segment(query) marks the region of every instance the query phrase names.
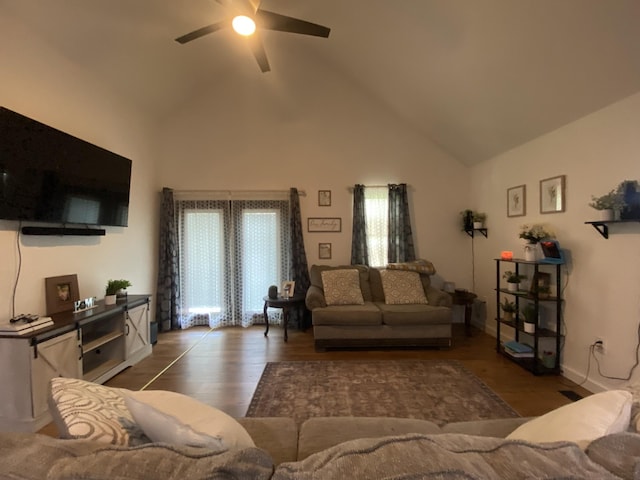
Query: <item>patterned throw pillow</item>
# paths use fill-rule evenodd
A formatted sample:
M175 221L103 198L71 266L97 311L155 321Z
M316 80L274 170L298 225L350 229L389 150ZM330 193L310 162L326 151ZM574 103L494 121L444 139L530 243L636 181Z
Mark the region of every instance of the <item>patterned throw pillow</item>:
M125 399L123 395L127 390L108 387L79 379L57 377L51 379L48 401L51 412L60 437L67 439L86 439L118 445L138 445L151 442L140 427L135 423L131 414L125 404Z
M431 262L423 259L419 259L411 262L397 263L390 263L387 265L387 269L399 270L403 270L414 271L423 274L430 275L434 275L436 272L435 268Z
M380 272L385 299L385 304L428 304L427 300L419 274L417 272L401 270L381 270Z
M326 303L328 306L333 305L363 305L364 301L360 286L358 269L344 269L342 270L332 270L322 271L322 280Z

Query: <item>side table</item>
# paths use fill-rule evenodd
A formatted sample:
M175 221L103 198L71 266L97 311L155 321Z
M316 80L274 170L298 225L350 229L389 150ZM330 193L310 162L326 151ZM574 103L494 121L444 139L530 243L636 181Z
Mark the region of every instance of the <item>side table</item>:
M472 308L474 301L478 296L474 293L469 291L461 290L456 289L453 293L449 292L449 293L452 298L452 303L455 305L459 305L464 306L464 310L465 330L467 336L471 336L471 322Z
M264 317L266 325L264 336L268 336L269 328L269 323L267 311L269 307L282 309L283 313L284 333L284 342L288 341L288 335L287 331L289 318L289 312L291 308L297 308L304 304L305 295L295 295L292 297L287 298L279 297L274 299L267 296L263 297L264 303Z

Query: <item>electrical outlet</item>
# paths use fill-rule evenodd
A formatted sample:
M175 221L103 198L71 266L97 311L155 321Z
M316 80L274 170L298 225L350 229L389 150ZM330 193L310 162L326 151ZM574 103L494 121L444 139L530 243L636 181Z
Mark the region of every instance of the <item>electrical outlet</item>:
M605 346L605 342L603 338L601 337L597 337L594 341L594 351L599 352L599 353L604 355L606 353Z

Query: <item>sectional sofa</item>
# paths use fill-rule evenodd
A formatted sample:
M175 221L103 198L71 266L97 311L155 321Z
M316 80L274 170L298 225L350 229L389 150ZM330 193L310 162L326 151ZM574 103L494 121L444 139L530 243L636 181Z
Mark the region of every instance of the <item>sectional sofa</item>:
M525 479L529 478L600 479L638 478L640 470L640 435L636 433L637 419L630 414L634 397L627 391L612 391L594 395L534 419L511 419L453 423L440 427L431 422L412 419L335 417L311 418L298 427L291 418L251 418L231 419L218 410L172 392L136 392L106 387L74 379L54 379L50 399L54 418L64 440L31 433L0 433L0 477L20 480L85 478L99 479L251 479L266 480L370 478L432 478Z

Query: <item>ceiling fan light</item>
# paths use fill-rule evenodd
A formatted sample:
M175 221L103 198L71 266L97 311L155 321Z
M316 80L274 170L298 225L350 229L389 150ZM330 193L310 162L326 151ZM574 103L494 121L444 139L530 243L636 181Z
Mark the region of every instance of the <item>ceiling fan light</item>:
M244 36L248 36L253 34L256 30L256 26L254 20L246 16L241 15L233 18L232 22L232 26L235 31L239 34Z

